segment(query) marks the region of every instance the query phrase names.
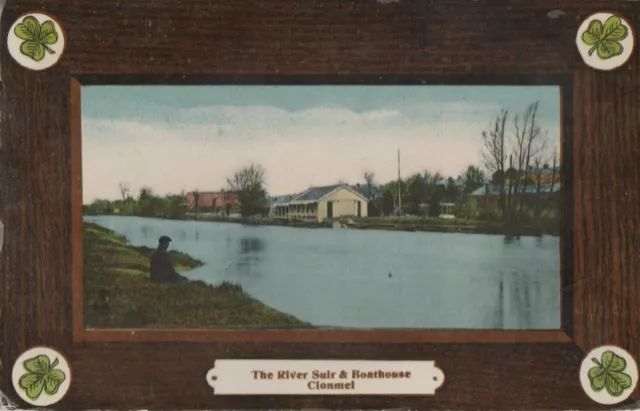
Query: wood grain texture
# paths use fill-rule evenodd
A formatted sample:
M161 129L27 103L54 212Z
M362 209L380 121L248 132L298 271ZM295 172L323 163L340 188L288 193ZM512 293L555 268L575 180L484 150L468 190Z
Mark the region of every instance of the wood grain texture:
M586 351L600 345L615 344L628 350L636 359L640 359L640 60L636 52L629 66L614 73L599 73L589 70L582 70L575 76L574 89L576 100L583 103L575 105L575 132L577 137L574 147L574 195L576 202L574 221L575 272L581 274L574 287L574 320L576 331L573 339ZM634 21L640 22L638 13Z
M71 75L136 74L142 75L219 74L275 75L280 74L493 74L574 74L573 107L573 185L574 193L573 283L562 286L573 291L573 339L583 351L605 343L619 345L640 359L640 62L636 52L629 63L615 72L597 73L585 66L575 47L576 28L588 14L601 10L618 10L634 24L640 24L640 5L623 1L535 0L504 1L472 0L431 1L405 0L385 5L370 1L201 0L183 1L10 0L2 16L2 39L17 16L29 10L43 10L56 16L67 31L68 44L63 61L45 72L26 71L13 61L3 41L1 52L2 88L0 98L0 217L5 225L5 244L0 257L0 390L12 396L11 366L19 354L32 345L48 344L64 351L74 370L74 383L66 399L53 407L60 409L113 408L119 409L272 408L316 407L333 408L492 409L603 409L583 395L576 375L583 353L573 344L328 344L72 343L70 138L68 106ZM213 397L203 375L215 358L435 359L448 377L444 386L434 398L354 397L251 397L235 398ZM557 8L567 13L562 19L550 19L546 13Z

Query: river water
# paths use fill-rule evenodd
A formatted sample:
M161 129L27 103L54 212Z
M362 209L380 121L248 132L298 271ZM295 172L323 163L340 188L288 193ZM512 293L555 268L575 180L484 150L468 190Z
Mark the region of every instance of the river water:
M317 326L341 328L468 329L560 329L560 240L556 237L510 239L496 235L333 229L313 229L267 226L246 226L238 224L196 221L178 221L122 216L90 216L85 219L124 235L132 245L155 247L159 236L168 234L173 240L171 247L204 261L205 265L183 274L189 278L212 284L228 281L240 284L253 297L274 308Z

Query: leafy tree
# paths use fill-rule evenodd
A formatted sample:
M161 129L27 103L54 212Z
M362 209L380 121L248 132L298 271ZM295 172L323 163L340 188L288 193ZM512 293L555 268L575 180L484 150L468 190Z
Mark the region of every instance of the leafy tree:
M381 206L382 204L382 213L387 216L393 214L395 202L394 201L394 196L390 188L387 187L383 192L382 197Z
M428 205L428 211L427 209L428 216L433 217L438 217L441 213L440 200L441 202L441 193L437 190L431 197L429 202Z
M464 184L464 195L467 196L471 193L484 185L486 181L486 177L483 171L478 167L474 165L470 165L467 169L462 177Z
M447 181L446 187L444 189L444 200L448 202L456 202L458 197L458 189L456 185L455 180L451 177L449 177Z
M155 217L158 213L158 200L155 196L150 188L145 187L140 190L137 211L137 213L142 216Z

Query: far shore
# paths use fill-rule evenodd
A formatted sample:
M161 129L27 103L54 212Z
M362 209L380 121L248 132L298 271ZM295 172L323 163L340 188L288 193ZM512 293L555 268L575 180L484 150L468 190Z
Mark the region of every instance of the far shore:
M341 217L328 221L320 222L313 220L277 218L269 217L245 218L234 216L227 217L208 213L201 213L197 216L193 213L189 213L183 218L174 218L138 216L142 217L172 220L205 221L260 226L279 226L283 227L325 229L333 228L414 232L432 232L516 236L530 236L539 237L544 235L551 236L560 236L560 228L548 228L532 225L523 225L516 227L510 227L499 221L486 221L470 220L458 218L450 219L427 217L366 217L362 218L350 217ZM131 216L122 214L99 214L107 216ZM92 216L92 214L85 214L85 216Z

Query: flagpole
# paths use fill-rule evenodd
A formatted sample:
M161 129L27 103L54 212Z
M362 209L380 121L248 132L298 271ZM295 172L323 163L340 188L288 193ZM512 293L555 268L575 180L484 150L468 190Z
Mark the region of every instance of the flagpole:
M398 201L399 211L399 215L402 215L402 209L401 190L401 181L400 162L400 150L398 150L398 197L399 203Z

